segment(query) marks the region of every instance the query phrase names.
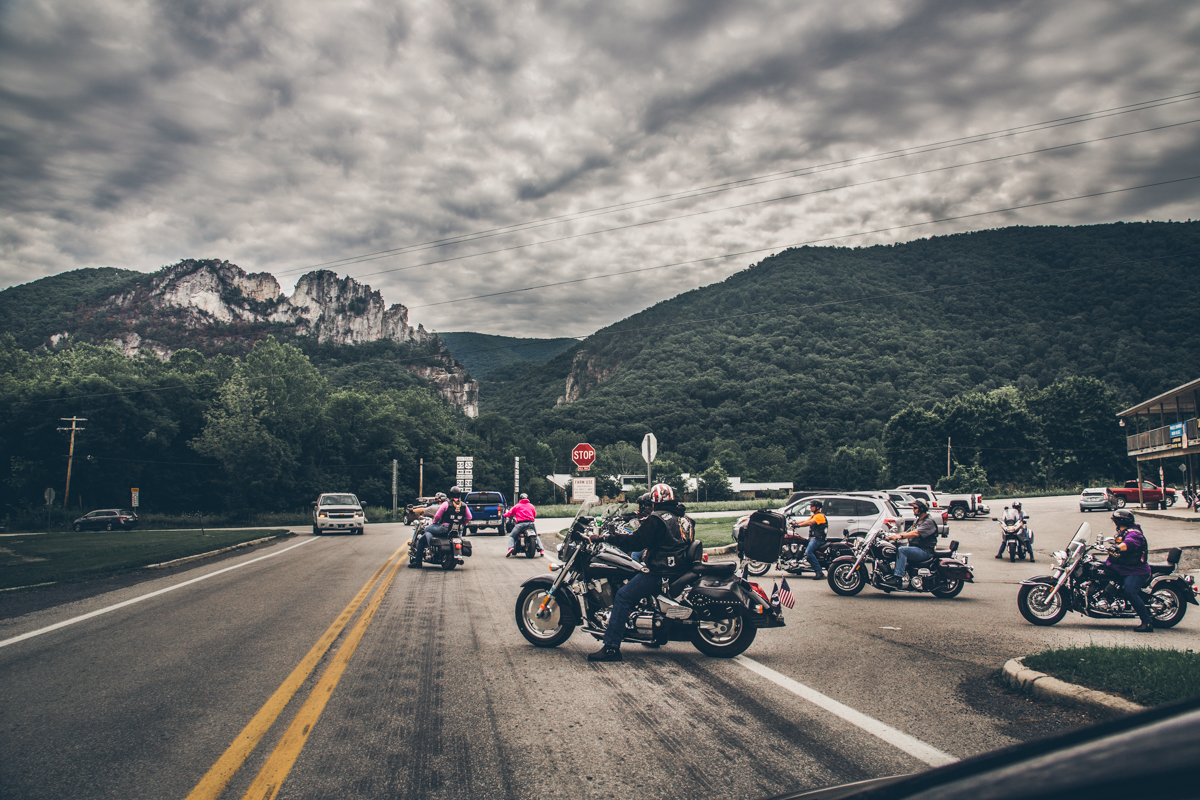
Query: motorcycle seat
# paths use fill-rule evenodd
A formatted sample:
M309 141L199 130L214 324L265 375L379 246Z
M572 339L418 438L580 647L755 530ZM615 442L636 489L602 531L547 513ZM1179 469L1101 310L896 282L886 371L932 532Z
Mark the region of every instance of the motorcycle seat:
M718 576L720 577L732 575L738 566L735 562L719 562L709 563L699 562L693 564L691 570L703 576Z
M934 554L935 558L952 558L954 551L950 549L935 549Z
M1175 565L1170 563L1150 563L1149 566L1150 566L1152 575L1165 574L1169 574L1175 571Z

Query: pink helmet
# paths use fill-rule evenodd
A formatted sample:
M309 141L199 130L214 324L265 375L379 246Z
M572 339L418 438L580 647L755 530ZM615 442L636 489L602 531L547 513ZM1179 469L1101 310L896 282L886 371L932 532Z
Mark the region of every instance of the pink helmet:
M675 500L675 496L672 488L668 485L664 483L660 483L653 486L650 491L650 498L653 503L661 503Z

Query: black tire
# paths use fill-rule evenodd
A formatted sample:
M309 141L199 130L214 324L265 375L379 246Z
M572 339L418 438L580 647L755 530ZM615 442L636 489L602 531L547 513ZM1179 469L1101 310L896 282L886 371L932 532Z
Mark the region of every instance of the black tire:
M74 524L72 529L76 532L81 532L82 530L82 526L78 524Z
M1022 585L1018 593L1017 601L1018 607L1023 617L1029 622L1037 626L1048 626L1053 625L1062 620L1067 610L1061 594L1056 594L1052 602L1046 603L1045 598L1054 587L1046 584Z
M360 527L355 530L356 535L364 535L364 527Z
M733 658L744 652L756 638L757 629L746 618L740 616L713 622L717 627L709 630L698 626L692 632L692 643L699 651L708 656L722 658Z
M1126 499L1122 496L1118 496L1116 501L1117 505L1117 508L1126 508Z
M768 563L749 560L746 565L746 572L751 575L756 577L760 577L766 574L771 568L772 564Z
M444 571L451 571L455 569L457 565L456 559L452 556L444 559L441 565Z
M1010 562L1015 562L1016 558L1016 553L1018 549L1017 543L1013 542L1008 542L1008 549Z
M525 547L525 554L528 559L532 559L536 557L537 549L532 540L527 540L527 543Z
M955 506L951 512L952 517L956 520L962 521L967 515L966 509L961 506Z
M515 609L517 626L526 640L537 647L550 648L559 646L572 635L576 625L562 621L561 611L557 604L546 620L537 619L536 611L547 594L548 587L542 585L524 586L517 598Z
M854 596L861 592L867 581L866 568L861 566L855 571L853 562L845 562L835 565L827 571L827 582L832 591L841 596Z
M1176 505L1176 499L1177 499L1175 495L1170 495L1167 500L1168 507Z
M112 532L111 531L113 530L113 526L112 523L107 523L106 526L106 531Z
M956 579L948 581L942 586L932 589L931 592L935 597L946 599L954 598L961 593L965 585L964 581L960 579Z
M1171 628L1178 624L1185 616L1187 605L1186 599L1179 594L1173 587L1163 586L1155 590L1151 596L1151 601L1148 605L1156 628Z

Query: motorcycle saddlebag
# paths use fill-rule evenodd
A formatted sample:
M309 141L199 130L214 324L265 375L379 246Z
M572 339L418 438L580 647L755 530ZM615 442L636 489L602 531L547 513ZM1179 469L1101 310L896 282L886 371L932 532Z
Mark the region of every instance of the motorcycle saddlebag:
M745 608L745 604L737 590L738 579L731 576L718 576L714 577L703 577L688 595L688 601L696 611L696 619L723 619L741 614Z
M779 559L786 530L786 520L784 516L770 511L756 511L751 516L744 530L741 542L741 552L745 558L765 563L774 563Z
M468 557L472 556L472 543L466 540L462 540L462 554L464 557Z
M939 571L945 578L952 579L959 579L967 581L971 581L973 577L968 567L955 559L943 558L938 560L938 565Z

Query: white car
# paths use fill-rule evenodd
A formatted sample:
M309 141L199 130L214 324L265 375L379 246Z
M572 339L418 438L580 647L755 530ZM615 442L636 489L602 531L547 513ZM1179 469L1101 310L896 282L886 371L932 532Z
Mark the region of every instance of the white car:
M362 535L366 522L365 513L356 495L345 493L327 493L319 495L318 499L312 503L313 509L313 534L318 535L327 532L339 530Z

